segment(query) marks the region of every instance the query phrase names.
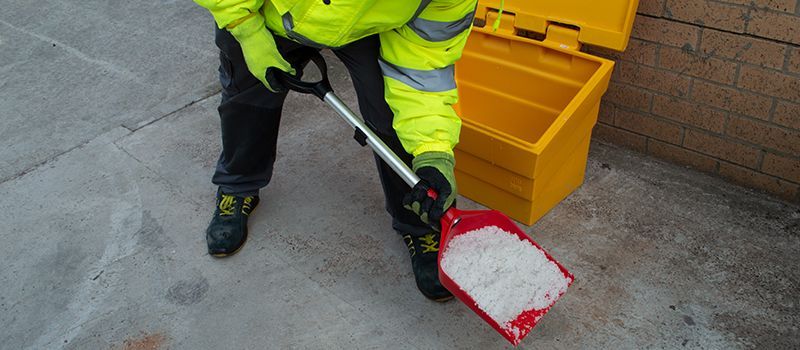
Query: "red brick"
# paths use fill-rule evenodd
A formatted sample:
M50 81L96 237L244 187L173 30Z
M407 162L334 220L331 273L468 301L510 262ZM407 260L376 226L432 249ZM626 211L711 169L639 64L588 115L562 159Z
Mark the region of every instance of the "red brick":
M652 43L636 39L631 39L626 50L619 56L619 59L634 62L651 66L655 66L656 62L656 53L657 45Z
M701 171L708 172L712 172L716 171L718 161L712 158L699 153L666 143L652 139L648 140L648 153L656 157L668 160L675 163L688 166Z
M652 93L646 91L640 88L628 85L614 83L612 82L609 87L608 91L603 98L604 101L612 102L617 105L644 111L649 111L652 99Z
M662 47L660 51L660 58L659 65L664 68L675 71L679 73L702 78L726 84L733 84L736 73L736 63L721 60L713 57L701 55L693 51L668 47Z
M795 13L797 2L796 0L724 0L724 2L733 3L738 4L745 5L757 8L768 9L791 13Z
M702 54L717 57L731 59L736 61L745 62L777 69L782 69L786 50L786 45L745 36L722 32L710 29L704 30L700 51Z
M787 180L797 183L800 183L800 159L794 158L789 158L777 155L771 153L767 153L764 159L762 167L762 172Z
M663 13L665 0L641 0L639 3L638 12L644 14L655 16L661 16Z
M792 73L800 74L800 47L790 47L791 51L787 68L788 71Z
M768 148L791 154L800 154L800 131L794 131L774 126L770 124L743 118L736 117L732 117L729 122L726 134L745 141Z
M629 62L619 62L616 68L616 74L617 81L669 94L675 96L687 96L690 83L690 78L672 72L649 67Z
M698 42L699 32L699 27L676 22L664 19L641 16L637 16L635 20L632 35L633 37L672 46L683 47L688 46L694 48Z
M615 126L632 131L657 139L676 144L680 144L682 138L683 128L678 125L660 120L643 114L621 110L617 110L615 116Z
M773 103L773 99L737 89L730 88L698 80L696 80L692 89L691 100L734 112L735 113L751 116L764 120L769 119L769 114Z
M646 149L646 144L647 140L646 137L620 129L602 124L596 124L594 131L594 137L595 139L615 144L644 153Z
M763 190L787 200L791 200L796 201L799 186L780 179L731 164L721 162L719 172L722 177L726 178L733 182L744 186L757 188Z
M707 27L716 28L737 32L743 32L745 27L745 19L748 11L745 7L703 0L668 0L666 7L666 17L694 23Z
M725 112L720 111L684 100L660 95L655 95L653 105L653 114L680 122L718 133L722 133L724 129L726 114Z
M738 86L752 91L793 101L800 101L800 79L780 72L744 65L741 68Z
M684 142L684 147L718 158L756 169L759 156L759 150L712 135L694 130L687 130Z
M800 44L800 16L790 14L761 10L752 10L750 16L750 20L747 29L747 33L766 38L789 42L796 44Z
M598 121L605 124L614 125L614 115L616 107L610 103L601 103L598 117Z
M774 114L773 118L773 122L780 125L796 130L800 130L800 104L782 101L778 101Z

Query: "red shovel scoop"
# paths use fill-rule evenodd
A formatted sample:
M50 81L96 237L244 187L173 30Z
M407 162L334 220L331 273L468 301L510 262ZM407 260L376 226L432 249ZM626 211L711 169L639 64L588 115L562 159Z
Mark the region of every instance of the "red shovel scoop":
M462 288L442 267L442 258L447 256L451 241L456 237L488 227L495 227L517 236L521 240L528 241L550 261L555 264L565 280L566 286L571 285L574 280L574 276L544 250L513 222L501 212L493 210L475 210L467 211L450 208L445 214L441 221L442 232L441 237L441 247L438 258L439 266L439 277L442 285L489 324L504 337L515 346L521 342L562 295L565 289L558 295L549 297L550 302L546 307L537 309L523 309L512 321L502 324L493 318L479 306L475 299Z
M441 220L441 240L438 258L440 281L444 287L481 317L510 342L516 345L530 332L537 323L549 310L574 279L573 275L557 262L505 215L497 211L489 210L465 211L450 207ZM515 318L502 324L491 317L467 291L442 269L442 259L448 255L450 244L457 237L471 233L483 228L493 228L518 237L518 241L527 241L549 261L553 263L560 272L558 278L563 277L564 288L556 295L548 295L546 307L521 309ZM316 82L306 82L301 80L299 76L284 74L277 75L281 82L294 91L313 94L328 104L355 129L355 138L361 145L368 145L411 187L415 186L421 179L371 131L334 93L328 80L326 63L317 50L310 50L306 55L315 63L321 74L321 80ZM432 190L427 194L435 199L438 195ZM474 267L466 266L468 270ZM297 69L299 73L303 69Z

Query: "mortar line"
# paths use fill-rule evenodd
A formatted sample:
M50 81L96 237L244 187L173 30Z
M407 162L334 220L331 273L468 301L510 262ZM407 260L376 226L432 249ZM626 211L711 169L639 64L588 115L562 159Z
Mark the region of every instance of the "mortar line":
M768 95L763 92L751 90L744 88L732 85L726 85L720 82L696 76L686 75L686 76L699 81L706 84L714 85L720 88L727 88L758 96L763 97L770 99L776 98L782 100L791 101L785 98L777 96ZM760 66L744 63L746 62L740 62L736 74L739 74L738 69L745 66L756 67L760 67ZM712 107L723 110L728 110L726 109L713 106Z
M737 113L729 113L728 118L722 134L720 134L691 125L686 125L687 128L693 130L711 134L724 139L729 142L745 146L756 149L760 152L761 151L772 153L784 157L796 158L795 156L784 151L764 145L758 144L751 141L745 140L731 134L729 134L730 123L731 119L736 118L744 119L764 123L764 121L756 119ZM742 165L741 166L749 168L749 167Z
M657 68L664 68L662 67L661 66L661 61L662 49L663 45L661 44L655 44L655 55L654 66Z
M688 149L685 145L686 136L687 132L687 127L684 125L682 125L681 130L681 138L679 146L682 148Z
M779 101L778 98L773 98L772 101L769 112L767 121L768 121L773 124L780 126L782 126L782 125L775 123L775 115Z
M696 46L694 51L699 55L703 55L702 51L703 39L705 35L705 30L708 28L701 26L698 33L698 38L696 42Z
M740 79L742 66L743 65L741 62L736 64L734 79L731 86L735 89L743 89L743 88L739 86Z
M790 70L789 69L790 63L790 59L795 48L793 46L789 45L784 49L784 60L783 65L781 69L781 71L787 73L787 74L791 74Z
M744 25L742 28L742 32L744 33L748 33L750 29L750 24L752 20L753 12L754 10L759 11L755 8L755 4L756 3L752 2L749 6L745 6L747 7L747 11L745 15L744 21Z
M708 0L711 2L732 7L741 8L746 8L752 10L757 10L770 12L774 13L785 14L794 14L791 12L785 11L774 8L767 5L766 4L759 6L752 1L748 3L733 3L729 0Z
M639 13L638 16L647 17L653 19L659 19L682 24L689 25L701 28L705 28L729 34L751 38L760 40L773 42L788 45L796 45L798 44L783 40L765 37L757 36L756 35L744 32L739 32L707 26L670 17L663 17L644 14ZM653 43L657 43L659 42L644 39L636 37L637 39ZM677 47L667 44L663 44L672 47Z

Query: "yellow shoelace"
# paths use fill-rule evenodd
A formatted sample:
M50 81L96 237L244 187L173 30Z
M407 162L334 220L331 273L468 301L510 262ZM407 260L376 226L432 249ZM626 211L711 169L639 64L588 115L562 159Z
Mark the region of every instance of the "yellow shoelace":
M253 198L254 197L245 197L243 205L241 210L243 214L249 216L250 211L252 208L251 209L251 205Z
M410 235L407 235L403 236L404 241L406 241L407 247L412 257L416 255L416 250L413 244L413 240L411 236Z
M227 216L232 215L235 207L235 197L231 195L222 194L222 198L219 204L220 216Z
M421 243L421 246L424 248L422 253L437 252L439 251L438 244L439 242L435 241L435 235L433 234L428 234L424 236L419 239L424 243Z

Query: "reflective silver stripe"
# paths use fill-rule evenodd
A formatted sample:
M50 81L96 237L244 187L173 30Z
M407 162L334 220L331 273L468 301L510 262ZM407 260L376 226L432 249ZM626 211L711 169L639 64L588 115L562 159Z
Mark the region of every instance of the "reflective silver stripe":
M282 20L284 28L288 37L293 40L301 44L312 47L317 48L327 48L327 46L317 43L298 33L294 32L293 28L294 28L293 18L291 13L287 12L282 16Z
M422 0L418 8L415 13L411 19L412 21L417 18L424 9L429 5L432 0Z
M432 70L419 70L401 67L392 64L379 58L379 64L382 70L383 75L399 81L419 91L432 92L439 92L448 91L456 88L454 76L454 65L450 65L446 67Z
M407 24L415 33L423 39L432 42L439 42L451 39L455 37L459 34L468 29L472 22L476 11L472 11L462 18L458 20L450 22L443 22L428 20L417 17Z
M444 22L428 20L418 17L407 24L415 33L423 39L432 42L439 42L451 39L469 28L473 20L475 14L474 10L458 20L450 22Z

